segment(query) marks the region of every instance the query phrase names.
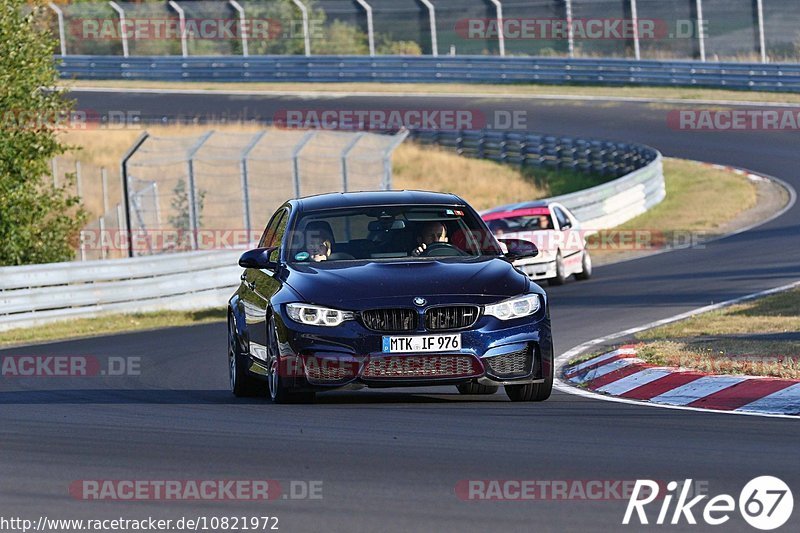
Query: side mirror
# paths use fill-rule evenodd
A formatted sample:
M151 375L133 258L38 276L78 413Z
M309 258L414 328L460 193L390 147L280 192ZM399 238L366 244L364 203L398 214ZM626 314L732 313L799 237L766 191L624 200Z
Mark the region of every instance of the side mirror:
M273 247L274 248L258 248L250 250L242 254L239 259L239 266L246 268L260 269L275 270L279 266L277 262L270 260L270 255L277 249Z
M521 259L532 258L537 256L539 252L537 246L533 243L529 241L520 239L498 239L501 243L505 245L508 251L505 255L507 260L511 262Z

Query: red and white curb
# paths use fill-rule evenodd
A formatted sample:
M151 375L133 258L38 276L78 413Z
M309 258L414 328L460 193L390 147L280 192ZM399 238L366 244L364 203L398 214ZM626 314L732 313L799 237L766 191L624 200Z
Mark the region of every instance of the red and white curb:
M626 345L612 351L564 368L563 380L593 392L635 401L641 401L668 406L757 414L786 415L800 415L800 380L734 375L712 375L675 367L661 367L650 364L637 357L636 345Z

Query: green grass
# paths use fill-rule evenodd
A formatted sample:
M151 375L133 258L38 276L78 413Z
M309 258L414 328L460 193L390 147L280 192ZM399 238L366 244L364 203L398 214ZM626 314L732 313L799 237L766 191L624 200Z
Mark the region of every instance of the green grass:
M44 326L29 328L21 328L0 332L0 346L5 346L34 343L118 333L195 325L226 320L226 309L207 309L195 311L164 311L144 313L103 315L98 317L77 319L51 323Z

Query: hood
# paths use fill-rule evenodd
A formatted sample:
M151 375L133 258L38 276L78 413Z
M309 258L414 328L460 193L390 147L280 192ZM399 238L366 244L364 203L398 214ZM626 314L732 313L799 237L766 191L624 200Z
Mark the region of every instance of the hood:
M286 282L308 302L334 306L344 303L350 308L357 308L377 305L409 305L413 297L425 297L429 304L450 302L489 303L526 292L530 284L526 276L502 259L493 258L470 261L420 260L397 262L342 262L303 264L291 264Z

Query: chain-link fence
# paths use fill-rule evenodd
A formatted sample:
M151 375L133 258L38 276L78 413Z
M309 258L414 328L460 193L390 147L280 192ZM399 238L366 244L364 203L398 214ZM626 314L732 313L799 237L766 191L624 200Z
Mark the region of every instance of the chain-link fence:
M362 132L310 131L273 129L252 133L230 133L209 131L199 136L183 137L156 137L144 133L123 165L127 190L127 213L131 230L127 235L132 256L180 251L240 247L257 240L269 217L286 199L330 192L385 189L391 189L391 156L394 150L407 136L406 130L391 136Z
M429 55L434 54L599 57L640 57L646 59L678 59L799 61L800 57L800 3L796 0L428 0L242 0L177 1L149 0L138 2L58 2L40 15L61 38L66 55L186 55L190 56L217 55Z

